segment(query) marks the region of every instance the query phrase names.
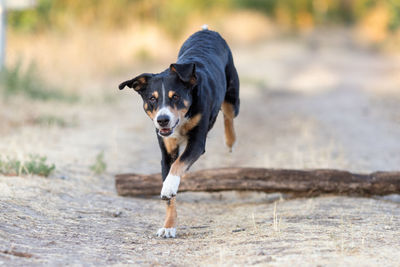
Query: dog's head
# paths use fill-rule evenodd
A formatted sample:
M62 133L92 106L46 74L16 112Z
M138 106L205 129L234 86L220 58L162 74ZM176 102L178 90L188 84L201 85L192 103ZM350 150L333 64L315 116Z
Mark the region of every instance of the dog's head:
M192 103L192 89L197 85L197 80L195 70L195 64L171 64L170 68L163 72L158 74L152 74L146 73L129 80L122 82L119 86L120 91L127 86L133 89L140 94L143 100L143 106L146 113L153 121L155 126L158 130L159 135L166 137L172 135L175 129L179 128L185 117Z

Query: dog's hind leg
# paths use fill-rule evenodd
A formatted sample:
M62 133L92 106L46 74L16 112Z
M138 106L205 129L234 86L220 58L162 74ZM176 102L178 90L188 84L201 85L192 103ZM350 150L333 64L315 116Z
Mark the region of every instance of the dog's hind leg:
M176 235L176 224L177 218L176 203L176 199L177 198L173 197L167 201L166 213L166 217L163 228L160 228L156 234L160 237L170 238L174 238Z
M232 147L236 140L236 137L234 127L234 120L233 122L234 116L234 110L233 105L227 102L224 102L221 106L224 118L225 139L226 144L229 149L230 152L232 152Z
M240 104L239 95L239 78L235 67L233 61L232 55L230 53L228 63L225 70L226 74L227 84L227 89L224 101L221 106L222 111L224 116L225 140L226 144L231 152L232 151L232 147L236 140L236 137L234 127L233 119L238 115L239 111Z

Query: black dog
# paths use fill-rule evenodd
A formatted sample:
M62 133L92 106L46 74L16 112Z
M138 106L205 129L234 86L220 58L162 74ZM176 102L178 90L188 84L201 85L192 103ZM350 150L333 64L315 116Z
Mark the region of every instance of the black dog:
M121 90L126 86L132 88L140 94L144 102L144 109L148 116L153 120L162 154L162 173L163 185L161 193L161 199L168 200L167 215L164 226L156 233L160 236L169 237L175 237L176 213L175 196L178 190L180 178L199 157L205 152L206 138L208 131L213 127L220 109L224 114L225 137L226 143L230 151L235 141L235 134L233 126L233 120L239 113L239 78L233 62L232 54L226 42L218 33L205 28L189 37L180 49L177 62L164 71L158 74L143 74L119 84ZM179 150L182 146L186 147L180 155Z

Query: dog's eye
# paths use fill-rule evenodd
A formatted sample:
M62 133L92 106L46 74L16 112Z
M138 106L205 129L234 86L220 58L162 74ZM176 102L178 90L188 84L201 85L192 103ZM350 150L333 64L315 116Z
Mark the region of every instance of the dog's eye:
M156 97L152 96L149 98L149 100L152 104L153 103L156 101Z
M179 100L180 96L176 94L175 93L172 97L173 100L175 101Z

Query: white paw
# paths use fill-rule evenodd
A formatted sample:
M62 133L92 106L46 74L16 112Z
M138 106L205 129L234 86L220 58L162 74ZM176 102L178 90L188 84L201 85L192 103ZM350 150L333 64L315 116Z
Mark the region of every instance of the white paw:
M176 236L176 228L160 228L157 232L157 236L159 237L170 238L175 238Z
M177 194L178 189L180 182L180 176L177 176L169 174L163 183L163 186L161 192L161 198L164 199L169 199Z

